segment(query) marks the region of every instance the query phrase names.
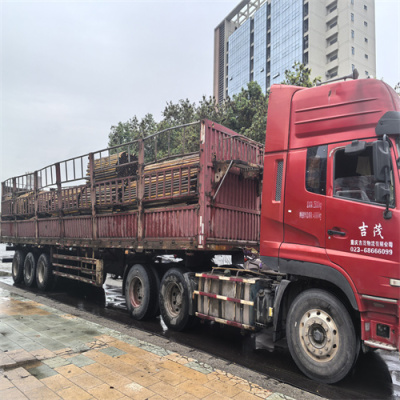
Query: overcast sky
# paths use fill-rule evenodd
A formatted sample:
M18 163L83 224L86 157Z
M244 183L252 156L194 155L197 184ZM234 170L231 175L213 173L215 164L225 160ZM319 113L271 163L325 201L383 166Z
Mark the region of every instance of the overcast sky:
M1 28L1 76L0 147L1 163L0 180L32 171L61 160L104 148L107 144L110 127L135 115L140 118L151 112L158 121L167 102L187 98L194 102L212 94L213 72L213 41L214 29L240 0L186 0L66 1L36 1L0 0ZM393 86L400 80L400 0L376 0L377 76Z

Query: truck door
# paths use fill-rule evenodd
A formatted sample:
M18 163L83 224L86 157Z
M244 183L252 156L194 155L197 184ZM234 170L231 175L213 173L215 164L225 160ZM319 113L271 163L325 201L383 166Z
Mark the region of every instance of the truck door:
M298 150L291 151L288 156L286 179L284 229L284 242L281 247L280 258L296 259L301 254L302 260L305 256L309 261L322 262L319 258L322 254L325 258L325 209L326 175L327 144Z
M328 146L327 181L326 212L326 249L329 259L347 273L360 294L388 297L389 278L397 276L399 253L398 247L397 232L399 224L398 216L394 209L393 170L390 174L392 181L390 199L390 210L393 211L390 218L384 218L386 204L376 202L375 187L376 181L373 170L372 140L353 151L348 149L351 143L342 143Z

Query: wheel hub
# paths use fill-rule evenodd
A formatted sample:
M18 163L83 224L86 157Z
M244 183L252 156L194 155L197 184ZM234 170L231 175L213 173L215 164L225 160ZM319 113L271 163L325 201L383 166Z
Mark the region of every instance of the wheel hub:
M136 308L140 306L142 302L143 296L143 287L142 283L140 279L136 277L131 281L129 289L129 295L132 306Z
M328 313L322 310L314 309L306 312L301 319L299 333L301 341L303 347L311 358L317 361L327 361L333 358L338 350L339 340L338 330L336 324Z

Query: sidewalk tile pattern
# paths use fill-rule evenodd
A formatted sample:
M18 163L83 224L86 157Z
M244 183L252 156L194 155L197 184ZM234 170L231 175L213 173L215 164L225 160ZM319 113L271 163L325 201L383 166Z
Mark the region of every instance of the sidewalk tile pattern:
M243 379L163 348L67 314L11 293L0 288L0 399L47 399L84 400L95 399L120 400L125 399L150 400L165 399L195 399L216 400L220 399L255 400L265 399L274 400L289 399L278 393L274 393Z

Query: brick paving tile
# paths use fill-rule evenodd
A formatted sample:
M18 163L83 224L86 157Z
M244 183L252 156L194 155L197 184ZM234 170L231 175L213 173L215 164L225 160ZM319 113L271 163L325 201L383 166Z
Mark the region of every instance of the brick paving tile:
M142 371L138 371L126 377L137 383L145 387L148 387L159 382L153 375Z
M155 384L148 387L150 390L164 397L164 398L173 400L180 396L184 394L183 390L168 384L168 383L163 382L159 382Z
M111 373L107 374L101 376L101 380L108 384L109 385L115 387L117 387L129 384L131 380L118 374L114 372L109 372Z
M114 388L110 388L110 386L106 384L104 384L94 388L88 389L88 393L89 393L94 397L99 400L116 400L121 398L125 396L123 393L118 390Z
M7 389L3 390L0 390L0 398L3 399L21 400L25 400L28 399L21 391L14 387L12 388Z
M185 381L186 381L186 378L165 369L153 375L154 377L155 378L160 380L173 386L176 386Z
M74 385L72 381L69 380L62 375L54 375L54 376L42 379L41 382L55 392L57 392L60 390L68 388ZM82 375L78 375L78 376L72 378L76 378Z
M23 392L24 392L40 387L44 387L44 384L34 377L32 376L27 376L29 377L12 380L13 385L16 387Z
M103 365L96 363L97 364L92 364L81 368L83 370L95 376L99 376L107 374L113 371L109 368Z
M55 369L58 373L64 376L68 379L73 376L79 375L84 373L86 371L84 371L80 368L72 364L68 364L70 365L67 365L56 368ZM89 364L88 368L90 366Z
M262 397L246 392L242 392L240 393L232 398L232 399L239 400L259 400L262 398L267 399L265 398L269 397L269 394L266 394Z
M145 400L155 395L155 393L139 384L134 382L124 386L118 387L118 390L130 398L137 400Z
M229 397L231 398L239 393L243 392L239 387L233 386L228 383L215 380L205 384L205 386L212 390Z
M3 376L0 376L0 391L3 390L11 388L15 387L14 386L11 382L10 380Z
M204 398L203 400L231 400L231 398L229 397L227 397L219 393L212 393Z
M195 382L189 380L184 382L177 386L179 388L183 390L189 394L201 399L213 393L213 391L203 385L198 384Z
M85 390L98 386L99 386L103 383L102 380L101 380L94 376L88 373L84 373L76 376L71 377L70 380L71 382Z
M47 387L45 386L43 387L37 388L27 391L24 393L28 398L30 400L45 400L43 399L50 400L54 400L61 399L61 397Z
M92 398L93 396L86 391L75 385L65 389L62 389L56 393L63 399L66 400L88 400Z

